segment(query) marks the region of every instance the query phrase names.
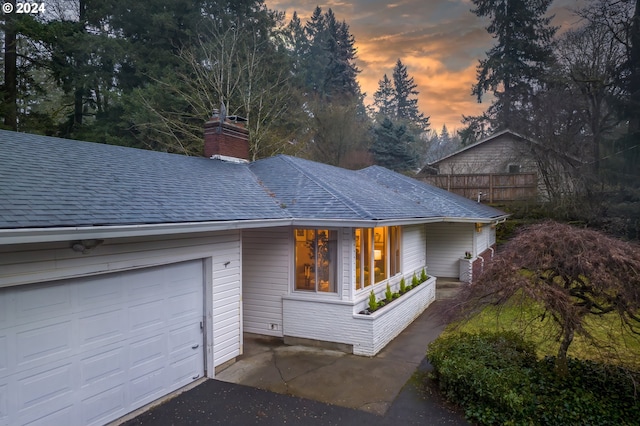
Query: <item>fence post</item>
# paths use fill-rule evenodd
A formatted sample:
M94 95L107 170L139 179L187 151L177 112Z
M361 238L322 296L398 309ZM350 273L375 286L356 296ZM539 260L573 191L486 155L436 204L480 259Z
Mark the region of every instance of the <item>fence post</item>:
M495 175L491 174L489 176L489 203L493 203L494 193L494 187L493 182L494 176Z

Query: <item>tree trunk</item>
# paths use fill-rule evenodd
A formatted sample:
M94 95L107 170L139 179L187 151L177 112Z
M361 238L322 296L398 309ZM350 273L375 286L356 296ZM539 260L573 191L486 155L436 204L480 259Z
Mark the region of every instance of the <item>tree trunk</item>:
M16 17L15 13L5 14L5 35L4 58L4 93L3 102L5 106L4 113L4 124L6 128L17 131L17 63L16 44L17 34L15 21ZM12 3L15 11L15 0L11 0L7 3Z
M569 347L573 340L574 336L574 329L570 327L565 327L563 331L563 335L561 343L558 352L556 360L556 371L559 375L564 376L568 376L568 371L567 352Z
M640 109L640 0L636 0L634 13L631 28L631 37L630 35L631 44L629 56L629 68L630 74L629 78L630 106L628 113L629 121L629 132L632 136L636 136L640 131L640 116L637 114Z

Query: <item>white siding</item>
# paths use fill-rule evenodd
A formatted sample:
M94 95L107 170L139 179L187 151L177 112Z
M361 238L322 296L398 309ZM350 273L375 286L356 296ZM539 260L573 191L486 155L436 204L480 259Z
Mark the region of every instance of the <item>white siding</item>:
M0 246L0 287L72 278L161 265L195 259L205 259L206 295L209 300L207 304L207 349L208 375L213 376L213 368L240 354L241 330L241 255L240 232L235 230L222 232L171 237L133 238L108 240L88 253L84 254L72 251L70 242L39 244L28 244L16 246Z
M464 257L465 251L473 252L474 236L474 223L445 223L426 224L427 244L427 270L430 275L441 277L459 277L459 258Z
M289 293L290 275L292 264L292 227L249 230L243 231L243 326L245 332L282 337L283 328L282 313L282 297Z
M417 225L415 226L406 226L402 228L402 273L410 278L414 271L420 271L426 265L426 229L424 225Z
M491 229L491 226L488 224L483 224L481 232L475 232L475 251L473 251L473 255L476 256L480 254L484 251L489 248L490 244L490 234L493 232L495 235L495 229Z

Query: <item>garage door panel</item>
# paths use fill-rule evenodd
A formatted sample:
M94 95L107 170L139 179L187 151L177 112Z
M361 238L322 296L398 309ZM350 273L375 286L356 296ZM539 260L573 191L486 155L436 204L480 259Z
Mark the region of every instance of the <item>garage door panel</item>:
M130 354L129 359L129 364L131 368L131 372L133 377L143 374L148 370L154 370L156 367L156 362L160 363L164 359L166 351L166 341L164 333L163 333L131 343L129 349Z
M182 351L174 356L170 367L168 376L169 376L171 385L178 387L188 384L196 378L200 377L201 372L193 367L198 356L198 355L193 352Z
M49 411L54 412L56 411L55 407L60 407L64 400L64 405L72 403L72 395L74 379L73 368L71 361L61 365L57 365L53 368L48 368L44 371L27 376L17 377L15 389L17 395L18 409L22 411L32 411L35 406L39 406L38 411L48 411L45 407L54 407Z
M143 300L149 297L154 297L161 293L165 293L165 284L166 278L161 270L133 270L127 277L126 290L128 300Z
M91 350L92 347L101 347L126 339L125 331L126 327L127 313L125 309L116 307L114 308L108 308L101 311L94 311L81 314L78 319L78 344L86 350Z
M101 308L105 306L120 306L124 299L124 281L122 277L116 274L116 276L107 275L103 276L98 280L79 283L76 285L77 289L78 305L81 310L94 310L97 306Z
M9 370L8 367L9 353L8 355L9 345L9 340L7 334L3 335L0 331L0 385L2 385L2 378L6 376Z
M40 364L49 362L50 357L56 359L63 355L70 352L73 342L73 329L71 320L60 319L53 324L42 321L38 323L17 328L15 353L18 366L26 368L31 364Z
M29 286L19 287L15 295L16 311L16 319L20 324L24 324L45 319L46 320L57 317L67 315L72 309L72 286L56 286L35 285Z
M8 409L7 405L8 399L8 386L5 384L0 385L0 424L8 424L7 420L8 418Z
M77 417L72 403L67 403L67 405L46 407L46 409L38 412L31 410L20 417L21 424L27 424L30 426L41 426L64 425L69 425L78 424Z
M193 291L184 294L180 294L170 298L168 314L170 319L178 320L182 318L186 318L201 317L202 308L198 305L202 303L202 296L201 291Z
M125 385L121 385L110 388L108 388L103 391L98 393L93 396L82 401L82 425L103 424L115 417L119 417L118 413L120 413L126 409L125 396Z
M10 311L12 303L10 305L9 297L2 297L3 293L7 293L8 294L7 290L0 288L0 335L2 331L10 326L9 320L15 316L12 310Z
M130 326L129 331L134 332L139 331L145 328L154 327L163 327L164 321L164 301L161 299L157 299L136 305L129 308L129 322Z
M180 326L171 328L168 332L169 351L170 355L177 351L186 350L186 349L191 350L194 345L201 346L201 331L198 324L191 323L187 323Z
M202 376L204 371L204 342L200 323L203 313L203 270L201 260L178 264L39 285L0 289L0 307L8 307L2 312L4 324L0 331L0 425L43 424L104 424L193 381L193 377Z
M107 349L103 348L98 350L93 350L94 354L89 353L80 360L80 382L82 387L92 386L98 389L98 381L106 382L106 385L102 385L110 388L126 379L126 355L127 349L122 342L118 345Z
M145 371L143 375L132 379L129 386L130 392L129 397L133 406L140 406L150 402L158 398L164 394L165 384L166 379L165 374L166 372L164 368L158 368L154 370Z

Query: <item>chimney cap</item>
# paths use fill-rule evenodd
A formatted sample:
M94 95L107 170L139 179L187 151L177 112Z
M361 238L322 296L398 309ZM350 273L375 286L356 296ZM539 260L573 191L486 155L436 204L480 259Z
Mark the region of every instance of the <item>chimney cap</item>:
M244 123L248 122L248 119L244 117L237 115L228 115L224 117L227 119L225 121L229 120L227 121L238 123ZM212 119L219 119L220 117L220 110L216 109L215 108L212 112Z

